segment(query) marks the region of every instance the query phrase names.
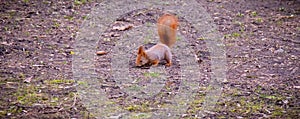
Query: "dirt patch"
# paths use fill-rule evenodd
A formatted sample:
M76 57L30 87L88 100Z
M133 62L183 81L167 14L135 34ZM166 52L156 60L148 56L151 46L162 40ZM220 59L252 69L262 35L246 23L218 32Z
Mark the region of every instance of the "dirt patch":
M1 65L0 72L1 97L0 100L0 118L59 118L84 117L86 110L80 104L76 96L75 84L72 78L71 62L72 58L72 44L76 35L77 30L89 11L93 3L85 3L70 1L50 1L15 0L11 1L1 1L0 31L0 58ZM23 83L25 79L29 83Z
M255 118L261 117L266 118L274 117L281 118L285 118L289 117L294 118L298 117L299 111L294 109L299 109L299 68L299 31L299 10L300 1L217 1L201 1L213 18L215 22L219 27L219 31L223 33L227 48L228 72L227 74L229 83L224 86L223 92L223 97L216 109L217 111L210 114L212 117L229 118L229 117L236 118L248 117Z
M228 80L223 86L222 98L218 102L215 109L205 112L207 118L295 118L300 116L299 90L300 66L299 58L300 54L300 33L299 24L300 0L283 1L259 0L254 1L216 0L199 1L199 2L213 18L219 32L224 35L224 42L227 48ZM72 60L73 50L72 46L80 25L96 2L74 1L31 1L27 0L19 1L1 1L0 32L0 61L1 65L0 72L1 97L0 102L0 118L88 118L93 116L82 105L75 88L77 84L72 78ZM167 99L172 99L179 90L180 81L178 74L180 67L175 52L174 65L166 69L168 74L162 90L155 96L146 100L132 97L130 101L124 99L129 95L116 86L114 81L106 67L111 67L111 54L96 57L97 74L102 74L105 79L101 88L107 92L107 96L126 110L134 112L146 112L153 111L163 105L169 103ZM180 32L189 31L185 34L192 44L197 43L203 47L199 50L193 49L198 58L201 75L199 80L200 84L196 98L182 118L188 118L199 117L196 112L201 110L206 94L209 89L208 83L210 72L210 56L204 41L195 34L192 25L184 19L180 18L181 23ZM157 18L163 13L159 10L137 10L119 17L116 21L103 35L98 45L100 50L110 51L114 47L114 42L119 40L121 35L131 29L123 31L113 30L114 26L130 24L135 26L151 24L155 24ZM139 86L147 85L149 77L155 77L160 75L140 68L130 67L131 76L140 78L134 83ZM129 65L134 66L135 51L131 51ZM151 46L152 41L145 41L145 46Z
M143 67L135 67L134 61L135 61L138 46L131 48L131 51L127 51L125 55L129 57L129 73L125 76L131 78L130 82L125 84L121 84L121 87L129 87L130 90L135 90L140 93L134 96L123 90L117 85L117 81L113 79L115 78L111 72L113 68L112 66L114 62L113 59L114 55L119 55L113 51L121 37L124 33L129 31L120 31L113 29L113 28L131 25L135 28L139 27L142 25L146 25L150 26L150 24L156 27L156 20L163 14L163 10L140 9L132 12L120 17L114 24L112 24L99 41L99 50L104 50L112 53L106 55L97 57L97 62L96 66L101 68L96 69L100 77L104 78L102 87L107 93L107 97L120 105L125 109L129 111L136 112L145 112L154 111L163 105L173 102L170 102L179 91L182 78L180 74L182 69L180 65L178 56L173 48L174 55L173 59L173 65L170 67L164 67L165 62L160 63L157 69L161 68L163 71L165 68L165 74L162 73L161 70L155 70L161 72L156 72L147 66ZM181 22L181 26L178 31L185 35L187 41L180 40L177 42L190 42L189 46L191 47L194 54L198 54L199 60L198 64L202 73L199 82L202 82L201 87L205 88L204 85L207 86L210 73L209 53L208 52L204 41L198 40L195 34L185 32L194 30L190 24L183 18L179 18ZM164 80L151 83L161 83L161 85L164 85L160 91L160 92L147 98L140 96L143 95L147 95L147 93L154 93L152 92L144 92L139 88L147 87L151 81L157 78L161 78L157 80ZM149 48L159 41L157 36L155 39L150 39L146 37L151 35L145 35L146 38L140 39L144 43L143 45ZM196 43L202 47L200 51L197 51L195 47L194 47ZM154 34L156 34L156 29L153 29ZM132 45L128 47L133 47L133 43ZM167 75L164 78L163 75Z

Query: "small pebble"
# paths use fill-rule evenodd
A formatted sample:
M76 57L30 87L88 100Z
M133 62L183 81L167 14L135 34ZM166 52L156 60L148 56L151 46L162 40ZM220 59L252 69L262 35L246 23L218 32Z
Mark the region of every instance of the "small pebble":
M279 49L273 52L276 53L281 53L285 51L283 49Z

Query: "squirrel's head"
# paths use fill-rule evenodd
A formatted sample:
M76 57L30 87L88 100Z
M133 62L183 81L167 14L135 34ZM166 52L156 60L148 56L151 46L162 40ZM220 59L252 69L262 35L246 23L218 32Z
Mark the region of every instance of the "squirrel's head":
M138 48L138 52L136 60L136 66L144 66L144 65L149 63L150 61L147 55L143 46L141 46Z

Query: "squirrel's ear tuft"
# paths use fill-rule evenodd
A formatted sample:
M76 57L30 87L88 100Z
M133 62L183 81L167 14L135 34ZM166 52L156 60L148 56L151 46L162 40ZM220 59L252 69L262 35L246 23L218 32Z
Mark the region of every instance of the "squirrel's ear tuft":
M138 50L138 54L140 54L144 53L144 47L142 46L140 46Z

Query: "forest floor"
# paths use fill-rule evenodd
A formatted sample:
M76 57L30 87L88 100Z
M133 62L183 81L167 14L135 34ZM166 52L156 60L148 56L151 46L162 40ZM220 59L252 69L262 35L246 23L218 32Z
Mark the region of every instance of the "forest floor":
M222 36L226 48L227 72L227 81L222 83L222 93L213 110L205 111L205 118L295 118L300 117L300 35L300 0L254 0L250 1L242 0L197 0L200 6L206 9L207 13L211 16L218 31ZM97 1L82 1L78 0L58 1L52 0L48 1L34 0L0 0L0 67L0 118L93 118L93 116L79 97L76 88L79 83L73 80L72 65L72 58L74 54L74 44L82 23L86 20L93 7L97 5ZM110 72L105 69L110 67L112 61L110 51L109 54L95 57L96 72L107 77L100 88L105 91L108 98L129 112L151 112L168 102L180 90L180 79L177 75L180 71L177 54L173 52L174 56L174 65L165 69L169 75L165 87L161 90L161 94L147 100L135 98L132 102L126 102L127 94L114 85L115 81L110 78ZM159 10L144 10L143 14L138 10L119 17L117 22L109 24L110 28L103 34L101 39L97 45L99 50L111 51L114 41L119 40L123 32L131 31L131 28L125 30L117 26L125 22L133 26L155 24L156 20L163 12ZM201 75L199 79L200 85L194 100L181 118L193 118L198 117L197 112L203 110L201 106L209 89L210 61L211 57L206 49L193 49L197 56ZM139 77L137 85L145 85L150 77L156 77L160 74L152 73L147 73L147 69L132 67L129 70L133 77ZM184 19L179 16L180 23L187 25L179 27L179 32L183 34L181 30L193 31L192 24L188 25ZM194 42L206 46L204 39L195 36L190 38ZM135 51L131 51L129 65L134 65ZM192 32L185 32L186 36L194 36ZM142 116L136 118L147 118Z

